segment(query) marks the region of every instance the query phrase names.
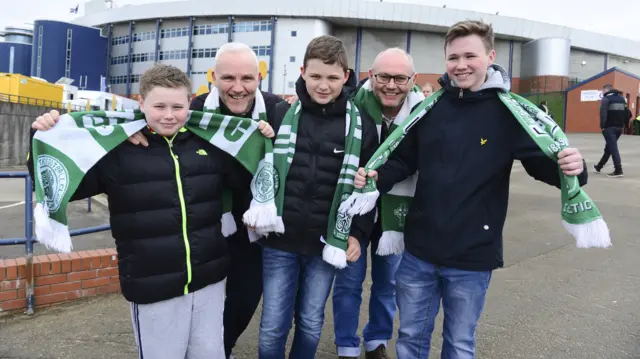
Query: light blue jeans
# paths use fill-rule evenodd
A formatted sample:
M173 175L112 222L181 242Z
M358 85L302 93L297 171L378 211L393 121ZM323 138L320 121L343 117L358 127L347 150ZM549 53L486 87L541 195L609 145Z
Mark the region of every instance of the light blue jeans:
M367 268L367 248L368 244L364 244L360 258L355 263L349 263L348 267L337 271L333 292L333 306L335 342L339 356L359 357L361 353L360 339L357 333L359 322L360 307L362 302L362 288ZM371 270L372 282L369 309L368 322L363 331L364 342L366 351L373 351L381 344L387 345L393 334L393 323L396 310L396 272L401 259L400 255L379 256L375 254L380 240L374 240L370 244L372 266ZM371 238L379 238L379 234L374 236Z
M397 359L428 359L431 339L435 319L438 313L441 299L444 313L442 359L475 359L475 329L484 306L485 299L492 273L491 271L477 272L442 267L433 265L416 257L405 251L396 275L397 285L397 297L400 320L399 336L396 345Z

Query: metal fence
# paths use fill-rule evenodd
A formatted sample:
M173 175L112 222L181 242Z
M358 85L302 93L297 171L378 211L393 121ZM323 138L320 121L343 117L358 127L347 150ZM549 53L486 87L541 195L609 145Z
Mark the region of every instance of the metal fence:
M70 105L66 105L60 101L55 101L15 95L0 93L0 102L5 102L38 106L46 107L56 109L64 109L75 112L80 111L86 111L86 106Z
M551 116L561 128L564 128L565 118L566 95L567 89L583 81L576 77L570 78L555 76L544 76L531 79L525 79L521 80L519 94L538 106L545 100Z
M558 92L536 93L528 93L520 94L521 96L526 98L530 101L536 105L540 105L542 101L546 101L551 116L560 127L564 129L565 103L566 92L562 91L556 91Z
M33 234L33 209L32 205L33 199L33 187L31 178L28 172L0 172L0 178L12 178L17 179L22 178L25 182L25 236L20 238L0 239L0 246L13 245L25 245L26 259L25 273L26 289L26 313L30 315L34 313L35 308L34 283L33 256L33 251L34 243L38 241ZM75 236L93 233L110 230L110 225L102 225L100 226L89 227L80 229L70 230L70 235ZM88 211L91 212L91 197L88 200Z

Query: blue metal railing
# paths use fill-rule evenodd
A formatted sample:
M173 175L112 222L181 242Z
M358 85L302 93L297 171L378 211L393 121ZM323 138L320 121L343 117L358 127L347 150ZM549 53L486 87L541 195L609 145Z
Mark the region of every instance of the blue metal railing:
M33 209L32 205L33 199L33 190L31 177L28 172L0 172L0 178L25 178L25 236L21 238L0 239L0 246L9 245L25 245L26 255L25 282L26 280L26 313L30 315L34 313L35 306L34 285L33 258L33 245L37 240L33 234ZM70 236L76 236L110 230L110 225L103 225L73 230L70 230ZM91 212L91 198L89 198L88 205L88 211Z

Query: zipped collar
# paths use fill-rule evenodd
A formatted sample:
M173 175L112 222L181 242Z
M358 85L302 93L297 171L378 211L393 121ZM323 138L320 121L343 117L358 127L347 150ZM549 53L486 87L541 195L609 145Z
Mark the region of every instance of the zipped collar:
M315 102L312 99L306 88L306 83L302 76L300 76L296 83L296 92L302 105L304 111L307 112L325 116L346 116L346 103L348 99L348 95L344 90L333 102L322 105Z

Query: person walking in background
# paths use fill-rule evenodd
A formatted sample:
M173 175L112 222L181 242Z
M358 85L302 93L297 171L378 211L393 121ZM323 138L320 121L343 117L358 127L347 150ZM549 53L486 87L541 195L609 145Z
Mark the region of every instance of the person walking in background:
M548 107L548 104L546 100L542 100L544 101L541 101L538 107L548 115L551 117L553 117Z
M619 91L614 89L612 85L608 84L603 87L603 97L601 101L600 112L600 127L606 143L603 155L599 162L593 166L596 173L601 173L602 168L606 165L610 157L613 157L614 167L614 172L608 174L609 177L623 177L623 173L620 155L617 142L622 133L624 128L628 121L628 111L625 100Z

